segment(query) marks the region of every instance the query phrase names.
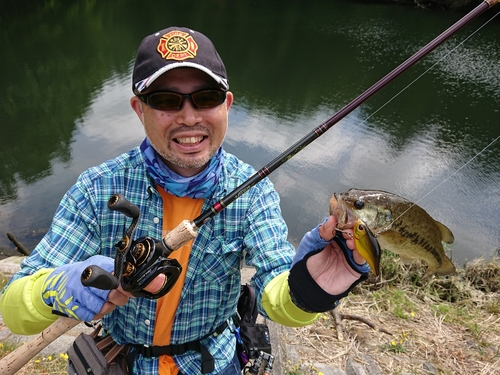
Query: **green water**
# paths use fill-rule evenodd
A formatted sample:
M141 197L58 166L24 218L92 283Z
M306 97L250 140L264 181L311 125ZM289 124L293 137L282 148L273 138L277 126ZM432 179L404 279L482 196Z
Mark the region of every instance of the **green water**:
M2 91L0 98L0 233L13 232L29 249L35 246L48 226L61 197L83 170L138 145L144 136L142 127L127 103L131 95L130 73L136 48L145 35L172 25L187 26L205 33L213 40L226 64L235 101L230 117L230 127L224 147L259 169L329 117L464 15L459 13L369 2L341 1L106 1L1 1L0 6L0 79ZM295 243L327 214L329 196L353 187L385 190L404 196L425 208L435 218L448 226L456 236L451 255L458 263L481 256L490 257L500 245L500 141L493 142L500 134L500 75L497 68L500 51L500 16L491 20L500 9L492 8L348 116L270 176L282 197L282 209L290 228L290 239ZM0 247L13 247L6 237L1 235Z

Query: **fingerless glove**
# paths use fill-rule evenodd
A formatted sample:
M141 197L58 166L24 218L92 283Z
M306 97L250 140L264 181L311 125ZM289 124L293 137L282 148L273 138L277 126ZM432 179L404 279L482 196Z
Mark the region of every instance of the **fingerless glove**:
M47 305L52 307L52 312L55 314L70 317L84 321L89 321L93 320L94 316L99 313L102 307L107 300L110 290L103 290L92 287L83 286L81 282L81 275L84 269L91 265L97 265L109 272L114 271L114 259L96 254L85 261L72 263L57 268L50 273L45 282L42 291L42 298Z

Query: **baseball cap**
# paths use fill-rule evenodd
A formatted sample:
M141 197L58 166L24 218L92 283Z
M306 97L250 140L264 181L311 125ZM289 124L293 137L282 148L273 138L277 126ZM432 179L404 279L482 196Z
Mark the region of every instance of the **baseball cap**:
M214 45L210 39L201 33L185 27L174 27L167 28L145 37L141 43L138 50L134 66L132 79L134 92L140 93L147 89L156 79L169 70L182 67L187 67L199 69L211 77L223 88L227 90L229 87L227 75L225 67Z

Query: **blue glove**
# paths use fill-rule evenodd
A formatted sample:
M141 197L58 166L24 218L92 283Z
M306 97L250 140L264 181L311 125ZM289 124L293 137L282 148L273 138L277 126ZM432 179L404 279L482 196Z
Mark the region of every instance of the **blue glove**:
M97 265L109 272L114 271L114 259L96 254L85 261L68 264L57 268L50 273L44 284L42 292L42 297L45 303L53 308L53 313L74 318L84 321L89 321L93 320L95 315L99 313L102 307L107 300L110 290L103 290L92 287L83 286L81 282L81 276L84 269L91 265Z
M324 248L328 245L330 241L326 241L322 239L319 233L319 227L323 224L320 224L313 229L305 234L300 243L292 263L292 267L299 261L303 259L307 254L312 252L316 252Z
M312 230L306 233L303 238L294 257L292 264L292 267L299 261L303 259L307 254L314 253L325 248L332 240L326 241L322 239L319 233L319 227L323 224L320 224ZM337 231L333 239L340 247L348 263L353 270L361 274L369 273L370 269L368 263L361 264L361 265L355 262L352 250L348 248L346 241L341 232ZM323 223L329 219L326 218Z

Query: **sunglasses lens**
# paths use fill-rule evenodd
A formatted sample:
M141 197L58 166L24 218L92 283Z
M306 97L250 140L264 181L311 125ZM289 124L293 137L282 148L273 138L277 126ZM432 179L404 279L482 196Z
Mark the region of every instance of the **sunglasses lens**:
M147 105L154 109L163 110L179 110L182 106L184 99L189 97L196 108L200 109L213 108L223 103L226 98L226 92L222 90L210 89L195 92L191 94L180 94L172 92L157 92L141 96L141 100L145 101Z
M151 94L148 98L148 102L147 104L153 108L161 110L167 110L180 109L183 99L181 95L174 93L161 92L163 93L157 93Z
M192 101L197 108L212 108L217 106L224 102L226 96L226 92L221 90L204 90L192 94L191 97Z

